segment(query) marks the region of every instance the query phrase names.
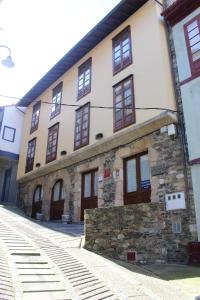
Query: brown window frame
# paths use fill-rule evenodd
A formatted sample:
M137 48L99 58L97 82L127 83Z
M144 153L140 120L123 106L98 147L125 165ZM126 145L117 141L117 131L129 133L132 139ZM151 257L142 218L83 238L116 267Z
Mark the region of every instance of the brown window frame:
M132 50L131 33L130 26L128 26L116 36L112 39L112 53L113 71L113 75L117 74L119 72L131 64L132 64ZM129 51L129 55L127 58L123 58L123 44L124 40L128 37ZM116 64L115 53L116 51L115 50L117 46L119 46L120 58L120 63L118 64Z
M52 161L56 160L57 156L58 139L59 133L59 123L57 123L55 124L48 129L47 147L46 154L46 163L48 163ZM53 136L52 136L52 140L50 142L50 137L54 134L55 131L57 135L56 136L56 143L57 144L53 145ZM55 150L54 152L50 151L50 154L47 154L49 149L52 150L52 149L55 145Z
M36 138L33 139L28 142L28 146L26 160L25 173L27 173L33 170L34 164L35 155L36 143ZM30 155L31 153L31 157L29 157Z
M32 115L31 124L30 134L37 130L38 129L39 121L40 113L41 105L41 101L38 101L33 107Z
M43 191L42 190L43 188L41 184L39 184L35 187L33 195L33 201L34 203L41 202L42 201L42 197ZM36 196L35 198L36 194L36 193L39 188L39 199L40 200L36 201Z
M124 159L124 203L125 205L129 204L142 203L150 202L151 190L151 180L148 188L142 190L141 183L141 168L140 160L142 156L149 155L148 151L143 151L145 152L138 153L132 156L128 157ZM136 184L137 190L133 192L128 192L127 189L128 180L127 179L127 162L131 160L134 159L136 160ZM134 196L133 195L137 193L139 196L134 199ZM151 174L150 177L151 179ZM144 195L144 199L143 197Z
M92 58L89 58L88 60L84 62L80 67L79 65L78 72L78 87L77 100L78 100L85 96L91 92L91 85L92 67ZM89 74L89 84L87 85L85 85L86 80L85 80L87 75L86 74L87 70L90 70ZM83 85L82 89L79 90L80 83L81 77L82 75L83 77Z
M52 202L56 202L62 200L64 200L62 197L63 188L64 184L63 179L58 179L54 184L52 188L52 192L51 199ZM59 184L59 199L57 200L54 199L54 190L57 184Z
M113 114L114 114L113 123L113 128L114 132L115 132L133 124L136 122L135 111L135 105L134 88L133 75L131 75L129 76L113 86L113 105L114 109ZM131 119L127 121L126 120L127 116L125 116L125 101L124 92L126 91L124 88L125 83L130 80L131 84L131 92L132 92L131 96L132 100L131 99L132 104L131 109L132 107ZM116 90L120 85L122 89L121 94L123 94L122 101L121 99L122 105L122 110L121 108L122 113L121 126L117 126L116 123L117 123L116 116L116 105L121 102L116 103Z
M199 75L200 73L200 58L195 61L193 59L193 55L191 49L191 47L195 45L196 44L200 43L200 41L197 42L191 45L190 43L191 39L197 36L199 36L200 38L200 14L199 14L184 25L184 30L186 43L189 60L191 71L192 75ZM188 34L196 28L198 28L199 33L198 33L190 39ZM188 31L187 27L194 22L197 21L197 27L193 28L192 30ZM199 49L198 51L200 51Z
M89 144L90 124L90 101L75 111L76 114L75 119L75 123L74 140L74 150L76 150ZM84 113L84 109L88 108L88 117L87 122L88 120L87 127L87 136L85 137L83 137L83 123L84 125L83 119ZM77 147L76 143L77 139L76 138L78 133L80 133L80 143ZM80 124L78 124L77 122L79 113L81 114L79 119L81 119ZM77 132L77 127L80 125L80 131ZM84 141L83 143L83 139L86 139L85 143Z
M52 119L58 115L60 114L61 110L62 96L63 82L60 82L54 89L53 87L52 96L52 101L51 110L50 119ZM59 102L58 99L58 94L60 94L59 98ZM55 103L54 101L55 98Z
M98 168L96 168L91 170L90 170L86 172L82 173L82 198L86 199L91 198L97 197L98 195L98 180L97 183L97 190L95 195L95 188L94 190L95 182L95 177L98 173ZM85 198L84 192L85 194L85 176L90 174L91 175L90 182L90 196L86 197Z

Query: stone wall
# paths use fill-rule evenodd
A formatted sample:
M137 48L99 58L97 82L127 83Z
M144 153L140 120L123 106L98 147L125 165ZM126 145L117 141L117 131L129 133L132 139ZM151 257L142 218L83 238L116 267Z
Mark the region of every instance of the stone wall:
M93 169L98 169L98 208L120 206L124 205L123 196L124 180L123 167L124 159L126 158L148 150L149 161L151 170L151 202L160 205L165 205L165 195L169 193L184 192L186 197L186 208L183 212L176 211L175 216L179 216L184 219L179 223L187 221L187 225L190 230L194 240L196 239L196 231L195 226L196 222L194 212L194 202L191 194L189 198L187 193L182 150L179 136L168 136L167 126L144 137L133 140L129 143L117 147L107 152L103 152L88 159L50 173L20 184L20 201L21 205L28 215L31 215L34 189L40 183L43 187L43 200L42 211L47 221L49 216L51 201L51 194L54 183L59 179L63 179L65 192L65 199L64 214L70 214L70 217L73 222L80 222L81 205L82 173ZM104 176L106 170L109 170L109 176Z
M164 203L149 203L147 204L136 204L124 206L95 209L85 211L85 248L92 251L111 257L122 260L127 260L127 255L129 251L136 253L136 262L140 263L159 262L187 262L187 249L188 241L192 240L188 224L188 213L184 210L178 210L174 212L166 212ZM177 219L181 219L182 227L181 233L176 234L172 232L172 223Z

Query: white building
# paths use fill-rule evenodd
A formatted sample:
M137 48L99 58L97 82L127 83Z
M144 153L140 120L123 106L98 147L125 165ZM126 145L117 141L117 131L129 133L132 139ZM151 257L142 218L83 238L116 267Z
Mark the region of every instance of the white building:
M172 29L173 38L179 78L181 94L181 99L182 99L180 108L183 110L188 148L188 162L191 166L193 190L194 192L195 205L198 235L198 239L200 242L200 1L198 0L193 1L189 0L169 0L165 3L169 6L165 9L163 14L165 18L169 23Z
M24 111L22 108L18 109L18 108L14 106L8 107L0 107L0 202L5 203L7 202L12 203L16 203L17 197L17 191L16 176L19 157L19 153L21 144L21 137L24 118Z

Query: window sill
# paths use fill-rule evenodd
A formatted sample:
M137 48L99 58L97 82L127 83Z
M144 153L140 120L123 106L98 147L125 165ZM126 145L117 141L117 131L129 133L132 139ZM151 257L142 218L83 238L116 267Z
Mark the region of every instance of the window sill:
M90 93L91 93L91 88L90 90L86 92L81 95L78 95L77 97L77 101L78 101Z
M74 146L74 151L78 150L88 145L89 145L89 141L87 144L84 144L77 147Z
M121 67L119 70L115 71L113 67L113 76L117 75L117 74L132 64L132 59L129 63Z

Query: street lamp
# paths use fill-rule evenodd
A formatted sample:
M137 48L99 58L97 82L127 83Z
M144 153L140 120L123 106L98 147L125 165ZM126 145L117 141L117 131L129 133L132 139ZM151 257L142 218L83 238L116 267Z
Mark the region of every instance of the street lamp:
M9 53L7 57L1 61L2 65L8 68L13 68L15 65L13 61L11 56L11 52L10 48L4 45L0 45L1 48L3 48L7 49Z

